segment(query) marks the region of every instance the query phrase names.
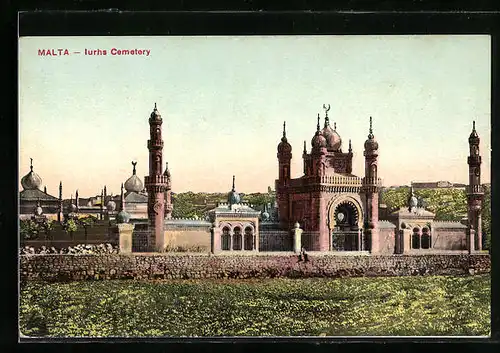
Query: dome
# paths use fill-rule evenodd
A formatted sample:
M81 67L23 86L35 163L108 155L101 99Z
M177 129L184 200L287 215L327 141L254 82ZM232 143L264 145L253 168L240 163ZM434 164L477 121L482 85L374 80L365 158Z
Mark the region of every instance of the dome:
M231 204L239 204L241 201L240 195L234 190L233 190L229 192L228 197L228 203Z
M150 121L157 121L161 122L162 121L161 116L158 110L157 109L156 103L155 102L155 106L153 111L150 116Z
M418 203L418 199L413 195L410 199L410 200L409 204L411 208L417 207Z
M139 177L136 176L138 175L133 174L124 184L124 186L127 192L135 192L140 193L143 189L143 184Z
M278 153L287 153L291 152L292 148L290 144L288 143L286 135L286 122L284 122L283 127L283 136L281 139L281 141L278 146Z
M288 142L286 137L282 137L281 141L278 146L278 152L280 153L287 152L291 152L292 148L290 144Z
M378 143L375 139L374 134L373 136L372 121L372 117L370 117L370 123L368 139L365 141L364 146L365 150L377 150L378 148Z
M264 213L263 211L261 215L262 219L262 220L266 221L269 220L270 216L268 212L266 211L264 211Z
M327 125L323 128L322 133L323 135L326 140L326 144L328 149L337 150L339 150L341 146L341 139L338 133L329 126L331 125Z
M30 172L21 179L21 184L24 190L34 190L39 189L42 183L42 180L39 175L34 172L33 171L32 159L31 158Z
M228 194L228 202L230 205L234 204L238 204L241 202L241 198L239 194L236 192L235 187L235 176L233 176L233 182L232 189Z
M469 137L469 143L474 144L479 144L479 137L475 128L475 121L473 121L473 129Z
M367 150L377 150L378 148L378 143L373 137L366 140L364 146L366 151Z
M106 207L109 212L111 212L115 210L116 208L116 203L112 200L111 200L107 203Z
M35 215L39 216L42 215L43 211L42 207L41 207L39 202L38 201L37 205L34 210Z
M128 223L130 220L130 214L124 210L122 210L117 214L116 218L116 222L119 223Z
M68 209L68 213L76 212L77 210L77 208L75 204L71 201L71 202L68 206L67 211Z
M132 162L133 168L133 173L131 177L124 183L124 186L127 192L134 192L138 193L142 191L143 187L143 184L139 177L137 177L136 172L136 166L137 162Z
M317 131L311 142L312 147L318 148L325 147L327 146L327 142L325 138L321 133L320 131Z

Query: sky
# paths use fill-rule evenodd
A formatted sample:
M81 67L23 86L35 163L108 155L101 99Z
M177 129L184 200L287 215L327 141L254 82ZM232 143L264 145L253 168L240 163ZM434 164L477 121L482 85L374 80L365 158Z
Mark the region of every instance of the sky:
M30 158L48 193L57 196L59 181L63 182L63 197L70 197L78 188L80 197L98 195L105 184L109 193L119 194L121 185L132 173L131 161L137 161L137 174L143 180L148 171L149 116L156 102L163 119L164 161L168 161L172 176L173 192L225 192L231 189L232 175L236 175L236 190L246 193L267 191L278 175L277 146L281 139L283 120L287 125L287 136L292 148L292 177L301 177L303 140L310 152L318 112L324 120L323 104L330 104L329 118L332 126L335 121L344 152L351 138L353 150L353 174L363 177L364 171L363 145L368 133L369 117L373 116L373 131L379 145L379 174L385 186L406 185L413 181L435 181L468 182L468 139L474 119L481 140L482 182L490 183L490 100L491 60L490 37L481 35L353 36L122 37L21 37L19 43L19 178L29 172ZM110 55L112 49L149 49L149 55ZM68 49L70 55L38 56L39 49ZM84 55L85 50L106 49L107 55Z

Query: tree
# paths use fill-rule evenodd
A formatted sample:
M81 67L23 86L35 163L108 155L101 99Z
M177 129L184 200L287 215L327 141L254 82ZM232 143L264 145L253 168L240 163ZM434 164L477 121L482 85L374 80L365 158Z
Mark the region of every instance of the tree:
M53 230L54 226L54 224L53 220L49 219L45 219L41 224L41 226L43 229L45 233L45 239L50 238L50 231Z
M97 221L97 218L92 216L93 215L90 215L86 216L79 218L77 224L83 226L84 228L85 238L85 242L87 242L88 232L87 234L87 229L88 227L92 227Z
M73 241L74 237L73 235L76 230L77 232L78 226L76 221L72 219L69 219L65 224L64 228L65 232L70 234Z
M24 220L20 220L20 236L22 240L30 240L37 239L39 235L40 229L39 225L37 223L30 219L22 219Z

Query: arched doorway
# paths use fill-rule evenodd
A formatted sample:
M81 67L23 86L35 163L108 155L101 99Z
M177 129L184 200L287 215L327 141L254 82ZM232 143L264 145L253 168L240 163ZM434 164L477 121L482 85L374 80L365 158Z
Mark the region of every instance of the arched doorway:
M228 228L227 226L223 228L221 238L222 238L221 245L222 250L230 250L231 248L231 239L229 226Z
M360 246L361 242L361 235L359 227L359 211L354 202L350 200L341 201L334 209L332 216L334 222L329 222L333 224L332 235L332 249L339 251L356 251L361 250Z
M253 250L254 245L253 242L253 231L251 227L247 226L245 229L244 242L244 250Z

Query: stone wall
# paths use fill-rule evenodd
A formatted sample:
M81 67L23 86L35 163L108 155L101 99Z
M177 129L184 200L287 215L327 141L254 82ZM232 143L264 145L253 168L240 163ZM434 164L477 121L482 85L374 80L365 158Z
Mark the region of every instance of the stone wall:
M464 229L450 228L441 228L433 227L431 235L432 235L432 248L438 250L467 250L467 240L466 235Z
M379 253L383 255L389 255L394 254L395 250L395 226L386 222L381 221L379 231Z
M259 230L259 251L293 251L293 236L291 232L279 230L267 230L269 231Z
M31 280L62 281L108 279L156 279L221 278L320 277L388 276L423 275L451 275L477 273L488 273L490 269L490 258L488 254L468 255L436 255L354 256L339 256L309 253L308 262L298 262L298 256L288 253L275 254L240 255L236 256L196 254L159 254L59 255L20 255L20 276L22 281Z
M210 251L211 245L211 235L209 230L198 229L188 230L175 230L171 229L165 231L165 244L167 249L180 247L186 249L191 249L196 248L202 250L206 252Z

